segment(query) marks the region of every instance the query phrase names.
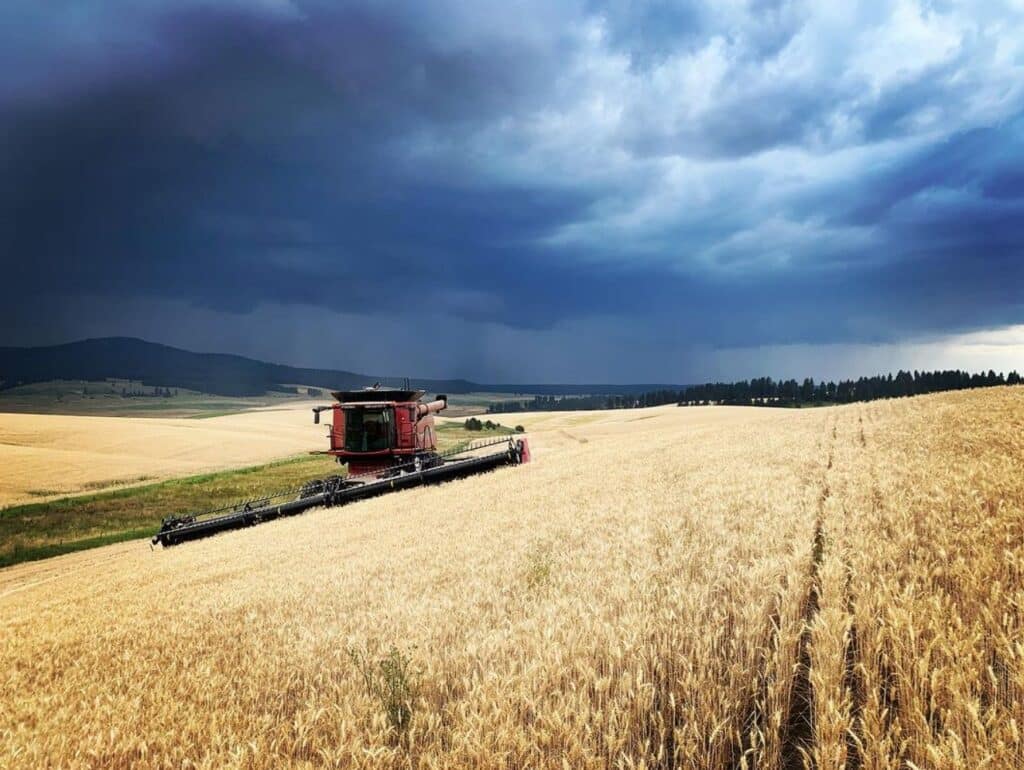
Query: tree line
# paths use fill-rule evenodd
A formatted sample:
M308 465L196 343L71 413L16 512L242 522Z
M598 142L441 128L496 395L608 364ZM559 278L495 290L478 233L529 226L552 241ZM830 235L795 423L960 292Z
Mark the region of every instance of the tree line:
M468 431L476 431L506 429L499 423L490 420L482 421L474 417L465 420L463 428ZM520 433L524 432L525 428L521 425L516 425L514 431Z
M637 408L670 404L689 406L716 404L725 405L792 407L847 403L916 395L945 391L1022 384L1021 375L1013 371L1006 375L992 371L972 374L962 370L920 371L900 371L896 374L879 375L836 381L816 381L812 378L780 380L764 377L728 383L718 382L687 386L680 390L664 389L633 395L595 395L578 397L538 396L528 400L494 402L487 409L491 413Z

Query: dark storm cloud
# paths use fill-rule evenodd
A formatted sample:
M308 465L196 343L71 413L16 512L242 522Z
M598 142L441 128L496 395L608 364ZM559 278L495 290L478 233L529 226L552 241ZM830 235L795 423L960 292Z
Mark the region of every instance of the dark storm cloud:
M868 171L859 178L834 186L824 195L802 201L802 213L819 212L840 223L885 227L893 246L914 253L936 249L961 254L966 261L1022 247L1021 205L1024 201L1024 168L1020 160L1024 155L1024 120L1017 118L997 126L969 130L904 155L880 169Z
M693 2L534 4L525 7L292 2L109 2L43 11L28 3L0 10L0 173L0 245L5 277L0 294L11 318L61 337L77 337L73 322L50 318L39 297L99 297L111 307L140 296L275 323L295 307L416 324L428 314L462 325L466 340L489 324L542 336L567 324L602 318L649 340L699 339L710 346L878 341L1019 322L1024 178L1019 55L1007 30L1021 28L1008 9L995 25L955 9L855 9L842 24L808 4L762 1L740 8ZM583 361L607 356L599 339L581 339L573 353Z
M267 18L236 10L195 9L161 15L153 25L162 47L172 52L152 65L133 59L114 80L92 85L74 99L13 109L5 208L9 212L7 253L36 255L9 287L21 293L54 278L79 291L118 294L134 291L192 297L200 304L243 311L267 300L324 304L348 311L400 308L432 288L468 278L485 283L490 275L509 277L504 261L525 258L511 289L541 268L514 250L587 203L586 192L476 185L473 180L440 178L425 186L408 172L392 144L412 129L439 123L452 132L528 98L537 86L529 66L509 61L501 50L439 54L423 49L414 30L359 9L318 15L315 19ZM489 314L506 314L496 305Z

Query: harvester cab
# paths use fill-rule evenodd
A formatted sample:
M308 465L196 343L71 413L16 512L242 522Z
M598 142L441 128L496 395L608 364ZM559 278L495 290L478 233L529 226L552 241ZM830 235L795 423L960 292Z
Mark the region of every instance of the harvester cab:
M361 390L332 392L335 403L314 407L314 422L319 424L321 411L332 410L328 449L318 453L333 455L339 463L348 465L348 474L306 481L300 488L282 491L223 508L166 517L151 542L167 546L300 513L314 507L337 506L418 485L442 482L531 461L529 446L526 436L503 437L468 443L444 452L438 452L434 415L447 408L447 396L439 395L431 402L422 402L424 391L407 389L384 389L377 386Z
M427 404L422 402L425 391L382 389L377 386L360 390L331 392L336 403L313 408L314 422L319 423L321 411L331 410L333 416L329 433L330 448L327 453L337 458L338 463L347 464L351 475L384 474L396 469L412 468L417 471L432 467L439 463L434 415L447 408L447 395L439 395Z

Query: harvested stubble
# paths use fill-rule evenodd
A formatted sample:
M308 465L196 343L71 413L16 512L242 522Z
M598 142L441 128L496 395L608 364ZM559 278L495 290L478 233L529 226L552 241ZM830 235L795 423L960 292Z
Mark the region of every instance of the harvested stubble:
M281 767L841 767L855 737L864 766L966 766L1020 756L1021 447L1010 434L1022 421L1024 393L1008 389L824 410L651 409L652 419L636 420L637 412L551 417L534 436L537 463L321 512L151 554L141 543L0 572L0 763L18 766ZM953 765L949 730L977 722L961 739L960 765ZM945 463L940 446L961 467L934 478Z

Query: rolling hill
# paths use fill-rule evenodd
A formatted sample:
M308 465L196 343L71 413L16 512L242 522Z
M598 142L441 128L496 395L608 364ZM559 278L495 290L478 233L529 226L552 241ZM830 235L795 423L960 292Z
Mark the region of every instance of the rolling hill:
M147 385L187 389L224 396L254 396L295 384L334 389L358 388L380 381L398 384L402 377L361 374L342 370L303 368L265 362L230 354L198 353L129 337L111 337L83 340L60 345L40 347L0 347L0 389L53 380L99 380L114 378L141 381ZM462 379L428 379L412 377L413 384L428 391L455 393L485 392L494 393L526 393L544 395L625 394L676 386L649 384L623 385L588 384L481 384Z

